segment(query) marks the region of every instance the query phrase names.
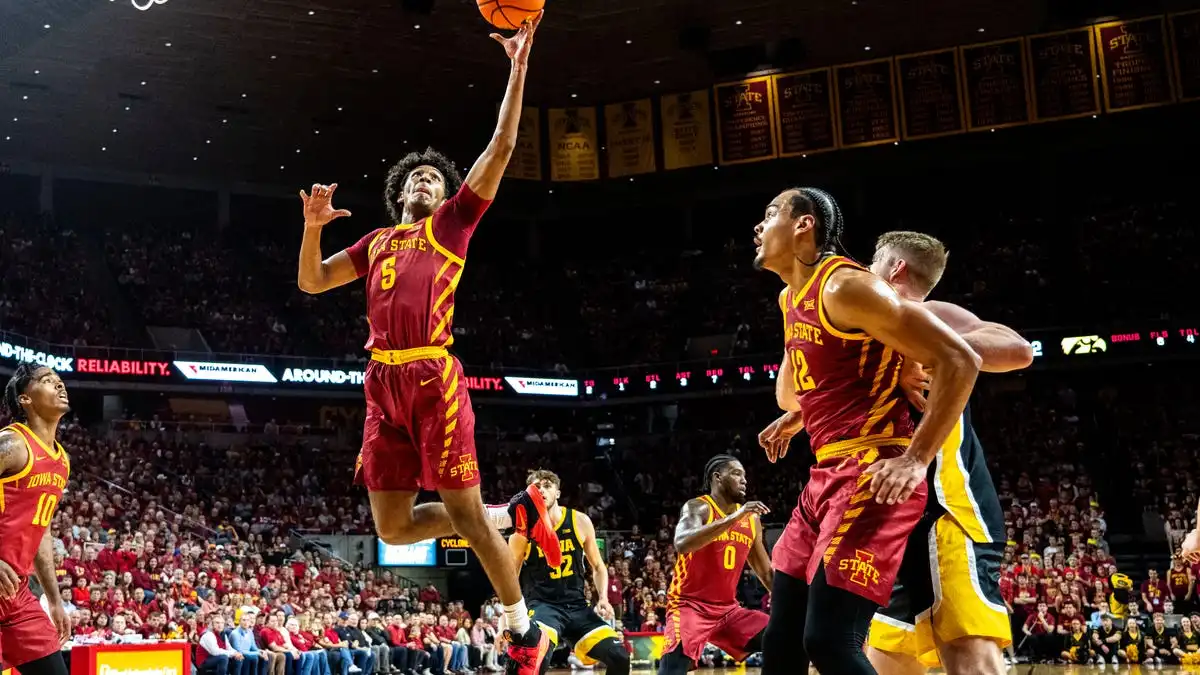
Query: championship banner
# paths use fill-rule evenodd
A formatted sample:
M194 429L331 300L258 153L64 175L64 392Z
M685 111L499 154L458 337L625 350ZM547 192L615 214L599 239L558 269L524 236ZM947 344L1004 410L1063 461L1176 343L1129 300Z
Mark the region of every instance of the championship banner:
M1105 108L1108 112L1133 110L1169 104L1175 100L1171 79L1171 67L1166 35L1166 19L1162 16L1099 24L1094 27L1100 62Z
M1012 39L964 46L959 47L967 126L972 131L996 129L1025 124L1031 120L1029 81L1027 76L1025 43L1023 38Z
M668 170L711 165L713 161L711 122L707 89L663 96L660 100L664 167Z
M541 149L540 144L541 135L539 110L534 107L524 107L521 113L515 147L504 174L505 178L538 181L542 180Z
M1097 79L1094 34L1090 28L1080 28L1028 37L1026 42L1031 75L1034 121L1074 118L1100 113L1100 94Z
M738 82L715 85L714 90L717 109L718 149L719 162L724 165L758 161L777 157L775 142L774 106L772 100L771 78L767 75Z
M605 105L606 143L608 159L608 176L612 178L655 172L656 168L652 105L649 98L634 101Z
M899 139L893 69L893 59L887 58L835 67L835 106L838 113L838 145L843 148L864 147L894 142Z
M958 53L955 48L939 50L895 57L900 104L902 137L906 140L937 137L965 132L965 122L959 76Z
M1178 98L1181 102L1200 99L1200 11L1188 12L1169 16Z
M802 156L837 149L832 72L830 67L772 76L772 84L778 137L781 157Z
M599 179L599 164L596 110L590 107L576 108L552 108L548 110L551 180L563 182L595 180Z

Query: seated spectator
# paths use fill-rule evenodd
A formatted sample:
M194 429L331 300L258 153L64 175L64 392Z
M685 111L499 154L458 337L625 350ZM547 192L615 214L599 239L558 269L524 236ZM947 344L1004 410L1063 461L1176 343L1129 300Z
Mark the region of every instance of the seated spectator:
M211 616L208 623L208 628L200 638L197 649L196 660L197 666L201 675L243 675L244 665L247 659L241 652L229 646L225 636L225 619L222 614L216 613ZM245 673L245 675L256 675L253 673Z

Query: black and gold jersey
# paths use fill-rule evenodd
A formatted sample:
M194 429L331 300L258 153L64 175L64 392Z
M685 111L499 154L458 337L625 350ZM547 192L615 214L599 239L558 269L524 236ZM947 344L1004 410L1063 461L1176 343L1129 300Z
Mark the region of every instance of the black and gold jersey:
M520 575L522 591L527 602L539 602L565 605L586 604L585 583L588 572L583 546L578 534L575 510L562 507L562 521L555 528L562 554L562 565L552 568L546 562L544 553L533 541L529 542Z

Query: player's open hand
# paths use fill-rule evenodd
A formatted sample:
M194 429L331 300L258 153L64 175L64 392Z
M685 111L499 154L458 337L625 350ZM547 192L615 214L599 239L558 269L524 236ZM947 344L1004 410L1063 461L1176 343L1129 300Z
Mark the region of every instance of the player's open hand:
M897 457L877 461L866 469L866 474L872 476L870 490L875 496L878 503L895 504L904 502L926 478L928 466L910 455L905 454Z
M596 603L595 609L597 614L606 620L612 619L615 615L612 605L608 601L607 599L602 599Z
M785 457L790 446L790 441L803 427L803 416L798 412L789 412L783 414L764 429L758 436L759 445L763 448L769 461L773 463Z
M0 559L0 599L10 599L15 597L21 586L20 578L10 565Z
M759 501L751 501L744 504L735 514L738 518L753 515L763 516L770 513L770 509L763 503Z
M302 200L305 223L305 227L322 227L336 218L351 216L351 211L343 209L333 209L332 204L332 197L338 186L335 182L331 185L312 184L311 196L302 189L299 194Z
M918 411L923 413L927 407L926 392L930 388L932 377L921 365L911 358L905 358L900 375L900 385L911 405Z
M544 14L544 9L535 16L525 21L513 36L507 38L497 33L490 34L491 38L501 44L505 49L506 53L515 65L526 66L536 30Z
M1182 544L1181 553L1182 557L1190 563L1200 562L1200 530L1194 529L1186 535Z

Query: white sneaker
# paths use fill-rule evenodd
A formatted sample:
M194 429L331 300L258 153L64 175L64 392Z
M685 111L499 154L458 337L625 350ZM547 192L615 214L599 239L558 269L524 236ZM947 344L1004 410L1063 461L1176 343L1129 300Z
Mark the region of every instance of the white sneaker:
M349 673L361 673L362 669L356 665L352 664L348 670Z
M1117 656L1115 655L1114 654L1110 662L1114 665L1119 665L1119 660Z

